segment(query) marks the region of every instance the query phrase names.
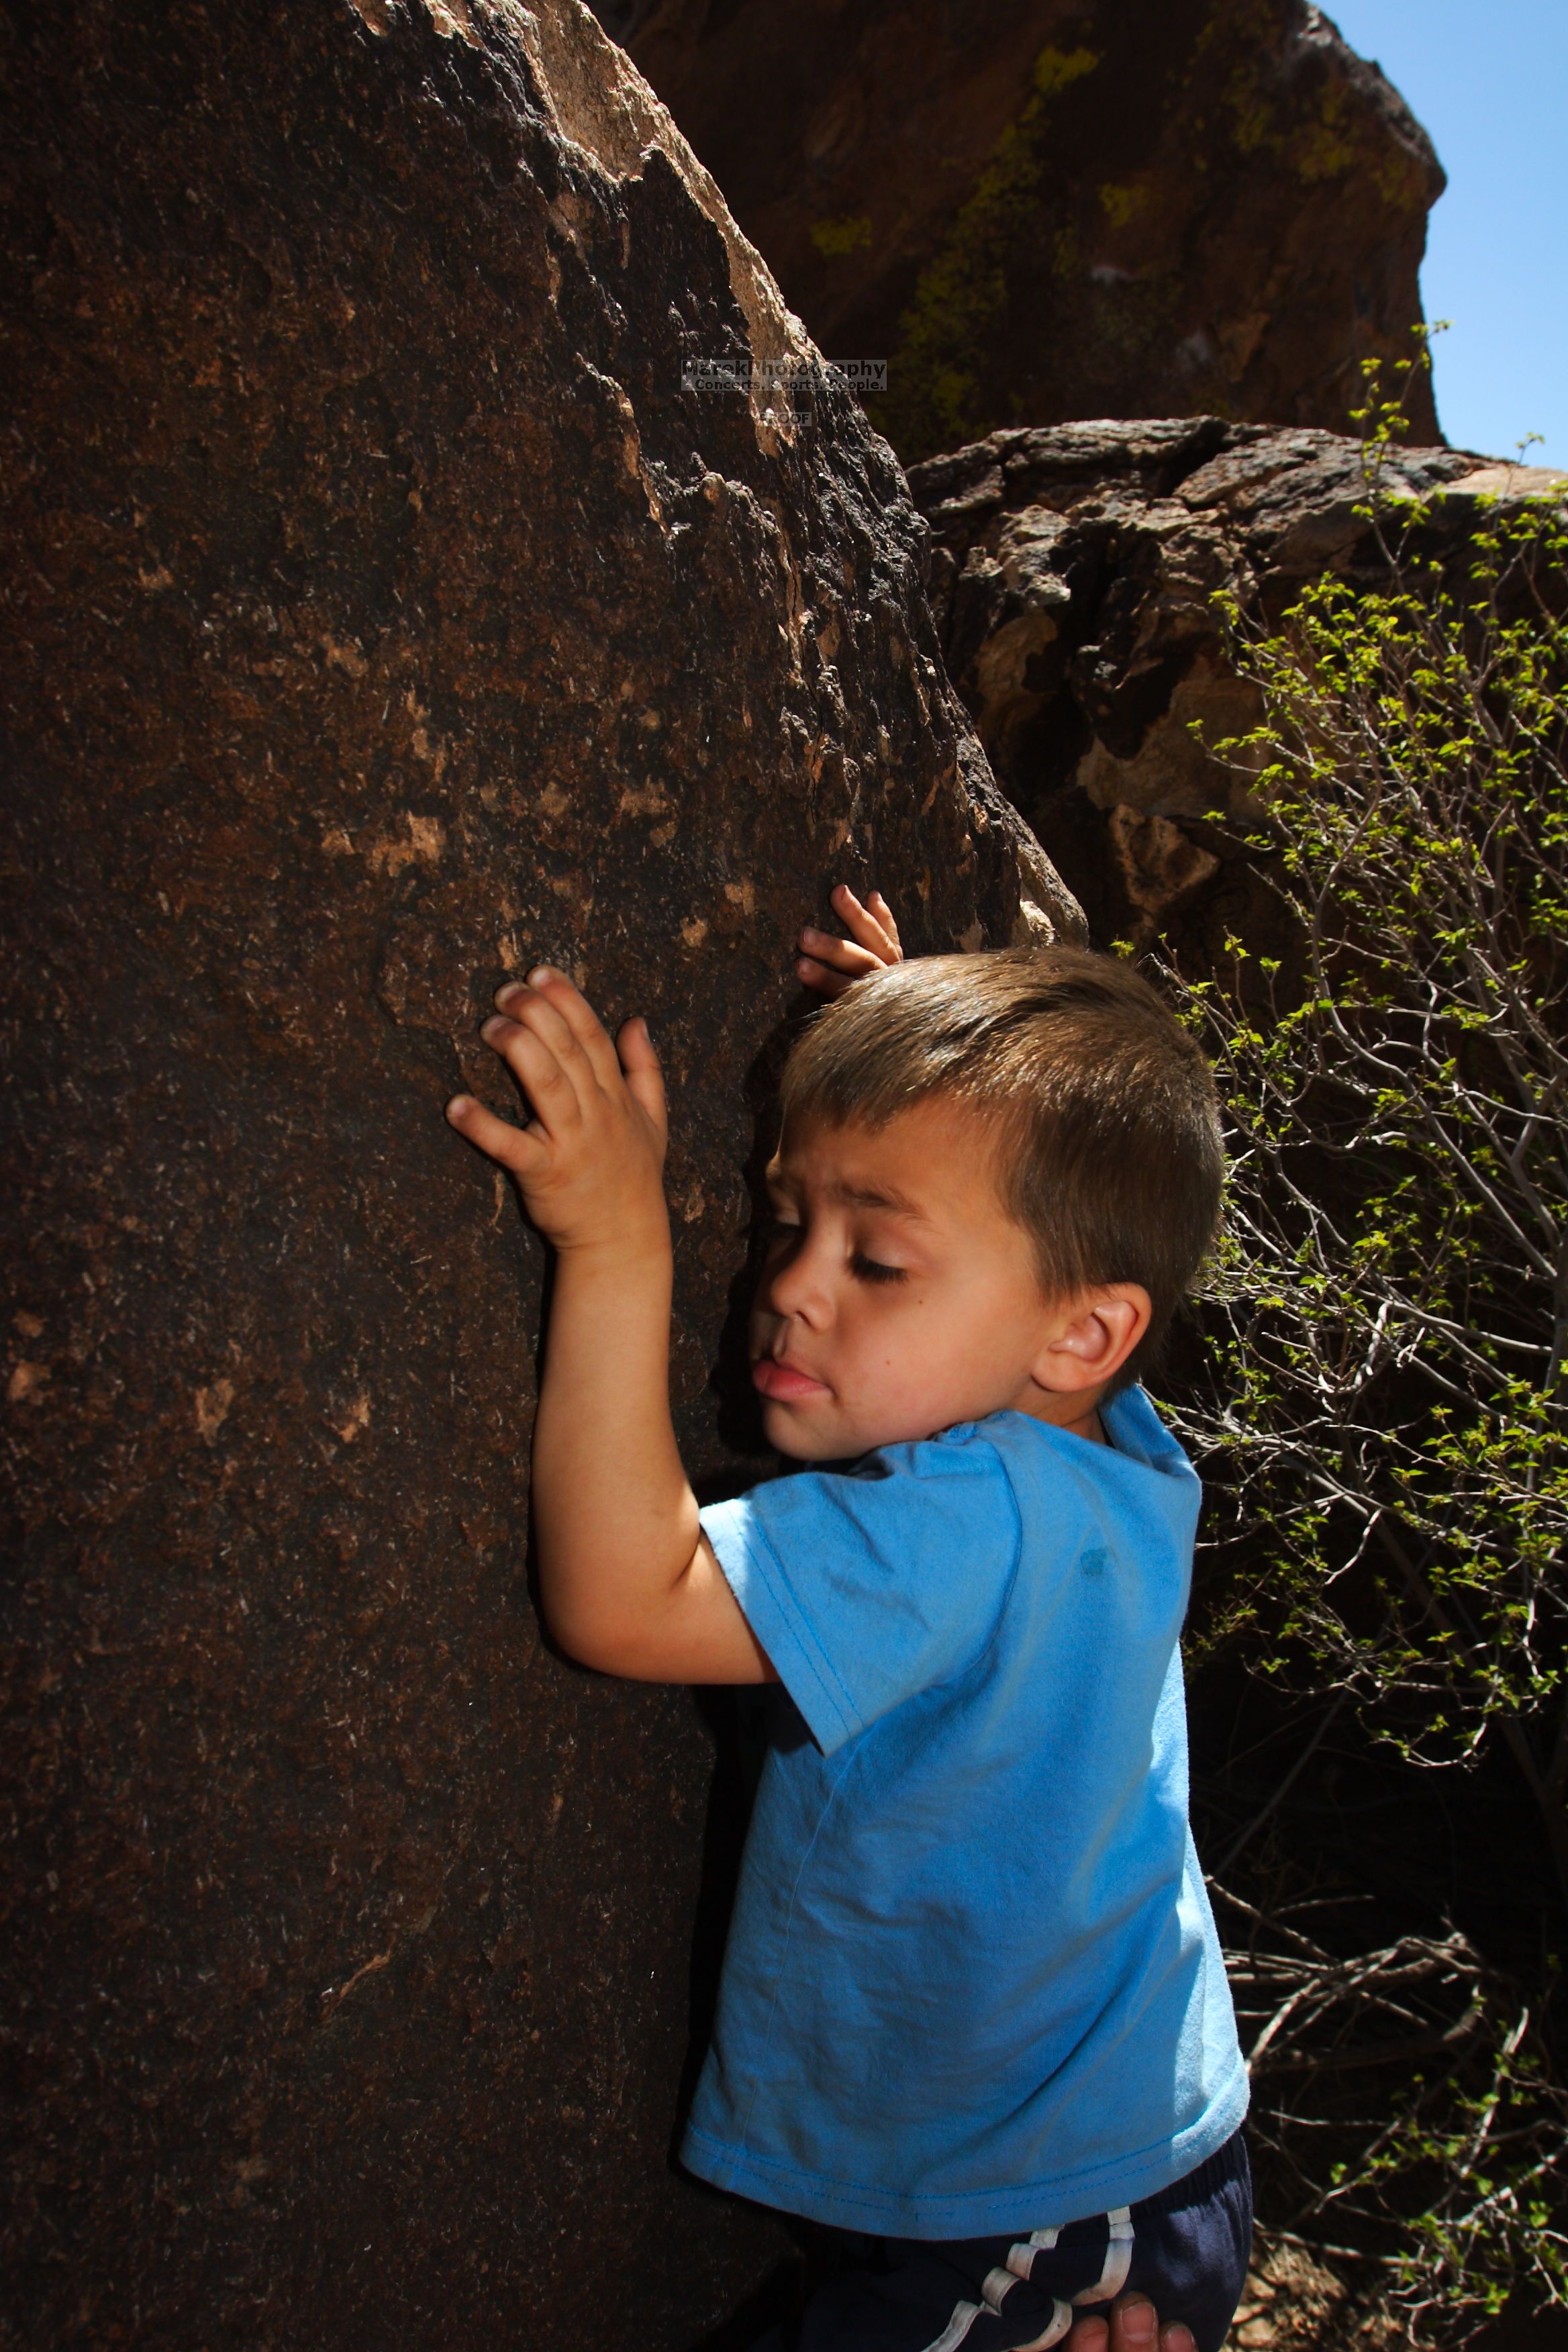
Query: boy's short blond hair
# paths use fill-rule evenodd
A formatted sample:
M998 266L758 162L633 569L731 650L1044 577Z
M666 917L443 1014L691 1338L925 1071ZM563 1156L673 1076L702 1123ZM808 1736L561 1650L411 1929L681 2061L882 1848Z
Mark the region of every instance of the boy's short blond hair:
M1079 948L1058 946L914 959L866 976L815 1017L788 1059L781 1087L784 1119L879 1128L911 1105L945 1093L972 1107L994 1131L1002 1204L1032 1238L1043 1292L1052 1298L1119 1281L1142 1285L1153 1306L1150 1328L1113 1384L1120 1389L1142 1376L1156 1357L1175 1310L1213 1244L1217 1227L1225 1161L1214 1079L1201 1050L1152 987L1127 964Z

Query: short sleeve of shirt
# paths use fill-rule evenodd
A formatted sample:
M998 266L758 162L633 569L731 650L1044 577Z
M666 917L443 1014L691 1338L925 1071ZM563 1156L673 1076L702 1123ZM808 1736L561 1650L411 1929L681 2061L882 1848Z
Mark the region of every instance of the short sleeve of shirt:
M994 1447L975 1433L954 1430L935 1440L879 1450L847 1472L803 1472L701 1511L701 1525L749 1623L823 1752L826 1754L916 1693L952 1678L985 1651L1005 1602L1019 1559L1020 1524L1012 1487Z

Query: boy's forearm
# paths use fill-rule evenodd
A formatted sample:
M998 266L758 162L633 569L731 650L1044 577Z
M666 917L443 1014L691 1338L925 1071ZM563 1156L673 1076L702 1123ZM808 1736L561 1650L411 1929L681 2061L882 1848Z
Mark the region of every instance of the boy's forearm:
M672 1266L667 1226L591 1248L563 1251L558 1258L533 1444L533 1497L542 1602L552 1630L568 1651L584 1663L626 1672L626 1643L643 1620L658 1617L700 1547L698 1507L679 1456L669 1409L668 1378Z
M700 1530L698 1508L680 1463L668 1408L668 1365L673 1264L660 1175L667 1128L664 1088L645 1022L626 1021L613 1045L580 992L563 974L542 965L498 992L498 1013L482 1031L523 1087L532 1117L520 1129L467 1094L452 1097L447 1114L458 1129L518 1181L531 1220L556 1250L555 1278L533 1445L534 1500L543 1612L562 1645L584 1664L636 1679L731 1683L771 1680L773 1672Z

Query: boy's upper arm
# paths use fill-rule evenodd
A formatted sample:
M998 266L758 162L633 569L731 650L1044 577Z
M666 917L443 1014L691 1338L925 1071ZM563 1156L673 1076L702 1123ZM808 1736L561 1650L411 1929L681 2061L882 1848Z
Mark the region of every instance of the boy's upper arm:
M991 1444L973 1439L889 1447L852 1473L807 1472L784 1478L702 1514L704 1530L753 1634L826 1753L902 1701L962 1672L987 1646L1018 1561L1019 1523L1009 1481Z
M572 1645L579 1662L622 1677L647 1681L743 1685L777 1681L777 1675L733 1593L704 1533L689 1565L658 1610L639 1617L635 1625L612 1627L596 1638Z
M777 1675L728 1583L710 1540L704 1532L677 1595L677 1613L670 1629L686 1662L679 1675L661 1675L660 1678L680 1679L693 1683L755 1684L778 1680Z

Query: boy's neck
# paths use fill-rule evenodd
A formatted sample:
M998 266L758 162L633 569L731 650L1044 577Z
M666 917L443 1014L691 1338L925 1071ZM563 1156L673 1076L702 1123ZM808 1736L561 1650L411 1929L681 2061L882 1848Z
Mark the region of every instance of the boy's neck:
M1018 1409L1055 1428L1100 1444L1109 1443L1100 1411L1105 1391L1098 1388L1086 1398L1036 1391L1036 1398L1021 1403Z

